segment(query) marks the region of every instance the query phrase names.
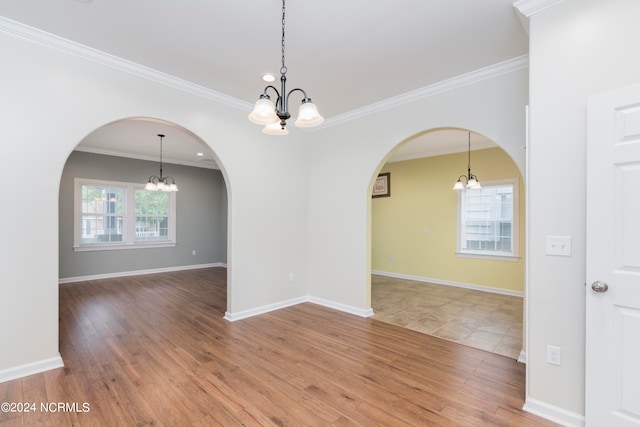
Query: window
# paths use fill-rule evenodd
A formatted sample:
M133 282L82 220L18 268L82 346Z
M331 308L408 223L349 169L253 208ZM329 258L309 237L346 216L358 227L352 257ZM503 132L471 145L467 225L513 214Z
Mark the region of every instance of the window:
M467 256L494 257L519 257L519 225L518 180L513 180L487 183L483 181L481 189L466 189L459 192L458 209L458 236L457 249L458 255Z
M149 191L142 189L135 189L135 241L160 241L167 240L169 235L169 229L170 207L169 203L170 193Z
M83 179L75 179L75 221L74 250L78 251L168 246L175 246L175 193L146 191L143 184L124 183Z

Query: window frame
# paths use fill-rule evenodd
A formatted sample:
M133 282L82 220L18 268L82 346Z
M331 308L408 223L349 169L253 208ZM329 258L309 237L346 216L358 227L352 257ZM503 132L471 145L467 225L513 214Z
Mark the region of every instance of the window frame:
M463 258L474 258L516 262L520 260L520 198L519 179L515 178L482 182L482 187L489 187L505 185L511 185L513 189L512 195L513 199L512 237L512 249L511 253L507 253L487 250L476 250L462 249L462 239L463 235L462 224L462 208L463 198L466 193L467 189L457 191L457 208L456 256Z
M74 237L73 250L76 252L133 249L144 249L176 246L176 192L166 192L169 196L169 210L167 239L159 241L155 240L149 241L136 241L135 234L136 215L135 210L135 190L144 190L145 184L105 180L79 178L75 177L74 182ZM123 189L124 195L123 229L122 240L117 242L82 243L82 185L92 185L119 188Z

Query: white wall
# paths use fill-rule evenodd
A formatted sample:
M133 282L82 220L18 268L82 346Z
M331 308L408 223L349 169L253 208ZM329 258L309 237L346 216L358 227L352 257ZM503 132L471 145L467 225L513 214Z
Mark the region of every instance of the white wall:
M500 145L524 172L525 118L528 78L527 68L516 71L370 115L312 134L313 142L311 168L309 223L309 283L310 295L363 309L370 308L370 193L373 180L389 153L408 137L428 129L447 126L470 129L486 136Z
M587 98L593 94L640 82L640 57L638 53L640 4L637 0L567 0L551 8L533 15L530 20L530 110L531 114L530 141L530 213L530 338L528 348L528 365L529 373L528 402L540 402L580 415L584 414L585 324L585 228L586 128ZM573 255L568 258L545 256L545 235L572 235ZM555 366L545 363L547 344L560 346L563 366Z
M0 269L0 324L4 325L0 354L0 379L9 377L18 367L58 357L58 195L61 175L66 161L73 148L90 132L107 123L123 118L136 116L153 117L175 123L193 132L209 145L216 154L228 187L229 203L229 239L228 256L230 287L228 309L232 313L306 295L306 285L302 279L307 269L307 147L294 132L287 138L274 140L246 121L247 111L227 107L204 98L181 91L0 32L0 50L3 64L0 68L0 114L2 118L2 142L0 146L0 179L5 185L0 221L3 226L2 238L3 254ZM297 274L295 282L287 280L291 271Z

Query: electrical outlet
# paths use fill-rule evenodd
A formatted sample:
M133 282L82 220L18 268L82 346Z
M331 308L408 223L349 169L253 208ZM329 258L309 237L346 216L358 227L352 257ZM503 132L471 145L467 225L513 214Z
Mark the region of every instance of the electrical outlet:
M289 273L289 282L293 282L294 280L294 273Z
M196 250L194 250L196 249L192 250L192 255L195 256L196 254Z
M555 346L547 345L547 363L557 365L561 365L561 353L560 348Z

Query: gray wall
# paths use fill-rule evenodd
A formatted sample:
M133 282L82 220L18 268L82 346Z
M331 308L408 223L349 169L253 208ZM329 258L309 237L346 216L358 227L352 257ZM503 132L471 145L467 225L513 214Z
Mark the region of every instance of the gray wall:
M74 178L82 178L144 183L150 175L158 173L158 163L140 160L74 151L67 160L61 180L59 200L59 279L142 270L227 262L227 196L224 178L219 170L208 169L169 164L165 164L164 173L174 178L179 186L176 202L176 230L177 243L175 247L163 248L73 252ZM195 248L196 256L191 254Z

